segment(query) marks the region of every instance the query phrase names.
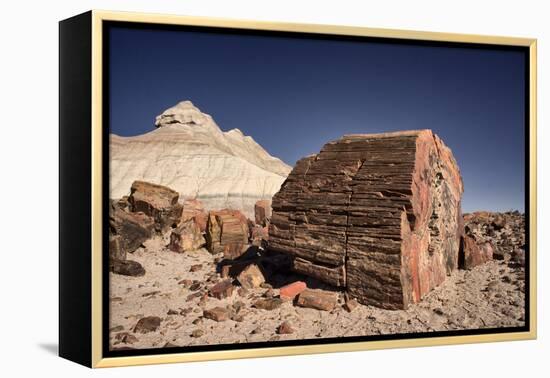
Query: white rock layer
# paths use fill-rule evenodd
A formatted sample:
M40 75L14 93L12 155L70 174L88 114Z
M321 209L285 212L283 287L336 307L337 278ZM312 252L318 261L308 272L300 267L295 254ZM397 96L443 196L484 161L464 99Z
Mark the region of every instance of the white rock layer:
M202 201L207 209L231 208L241 210L249 217L253 217L254 203L260 199L270 199L277 192L292 168L279 159L272 157L249 136L244 136L240 130L234 129L227 132L222 132L211 116L203 113L189 101L184 101L168 109L156 118L157 129L142 135L130 137L122 137L111 133L110 144L110 198L119 198L128 194L133 180L142 180L167 186L179 192L181 200L188 198L196 198Z

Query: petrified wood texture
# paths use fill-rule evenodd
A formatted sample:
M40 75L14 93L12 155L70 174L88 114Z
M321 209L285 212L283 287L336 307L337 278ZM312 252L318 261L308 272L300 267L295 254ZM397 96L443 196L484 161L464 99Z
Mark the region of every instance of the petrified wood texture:
M216 211L211 211L208 216L206 231L206 239L207 249L212 253L219 253L224 251L226 247L232 244L237 244L242 246L248 243L249 232L247 219L239 210L223 209Z
M326 144L318 154L301 159L273 199L273 212L269 230L270 248L286 253L294 257L293 270L317 278L334 286L345 287L349 294L363 303L390 309L406 308L443 281L448 274L457 267L460 240L463 230L460 202L463 188L460 172L450 149L430 130L423 130L380 134L350 135Z

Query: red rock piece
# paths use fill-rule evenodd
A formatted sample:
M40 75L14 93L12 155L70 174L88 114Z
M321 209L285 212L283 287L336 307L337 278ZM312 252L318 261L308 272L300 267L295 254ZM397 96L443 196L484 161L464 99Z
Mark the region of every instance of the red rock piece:
M290 284L284 286L280 288L280 298L286 301L291 300L292 300L307 288L305 282L301 281L297 281Z
M263 274L258 265L254 264L250 264L238 275L237 279L243 288L250 289L260 287L261 284L265 282L265 278Z
M268 226L272 213L271 202L270 200L260 200L255 203L254 209L255 215L255 224L262 226Z
M474 267L485 263L493 259L493 248L491 242L483 242L478 244L474 238L470 236L466 235L463 238L462 252L463 254L460 259L460 267L464 269L470 269Z
M449 148L430 130L376 134L348 135L336 141L327 143L319 154L306 157L298 162L278 193L273 198L273 212L269 229L269 248L293 256L292 269L335 286L342 287L361 303L389 309L406 309L409 304L418 302L427 293L442 282L458 266L458 254L463 227L460 203L463 186L458 166Z
M173 251L180 253L197 250L204 246L206 242L202 234L198 225L191 219L190 219L183 222L171 232L168 248Z
M212 253L216 254L224 251L225 246L232 244L240 244L244 245L248 243L249 233L248 221L242 213L236 210L223 209L225 210L211 211L208 216L206 232L207 249Z
M336 306L338 298L338 294L335 292L326 291L315 289L307 289L300 293L296 302L297 306L306 307L327 311L331 311Z
M178 203L179 195L176 191L164 186L142 181L134 181L131 187L131 193L128 200L132 212L142 212L154 219L156 231L164 231L170 227L179 223L182 215L183 206Z
M208 309L203 311L203 315L205 318L213 320L217 322L225 321L229 319L230 317L229 310L225 308L221 307L213 307L215 308Z
M219 282L210 289L210 295L215 298L220 299L226 298L231 296L233 292L234 287L232 284L231 280L224 280Z

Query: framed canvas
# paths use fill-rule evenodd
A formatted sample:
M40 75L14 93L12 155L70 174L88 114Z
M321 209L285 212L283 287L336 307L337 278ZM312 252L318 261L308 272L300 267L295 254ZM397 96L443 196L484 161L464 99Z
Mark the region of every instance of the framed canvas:
M101 367L435 345L532 339L536 337L536 40L532 39L322 25L277 23L162 15L92 11L60 22L60 271L59 352L62 357L90 367Z

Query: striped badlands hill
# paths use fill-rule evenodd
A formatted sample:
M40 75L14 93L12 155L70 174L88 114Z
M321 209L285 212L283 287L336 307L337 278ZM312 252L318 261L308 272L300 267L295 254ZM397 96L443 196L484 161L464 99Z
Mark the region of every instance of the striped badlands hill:
M226 132L221 131L211 116L203 113L189 101L183 101L159 115L156 120L156 129L146 134L129 137L123 137L112 134L110 143L111 177L110 198L119 198L130 193L129 189L134 181L138 180L167 186L180 193L180 199L198 199L209 209L231 208L241 210L249 217L253 219L255 202L264 199L270 199L278 190L288 174L291 168L279 159L271 156L249 136L244 135L237 128Z

